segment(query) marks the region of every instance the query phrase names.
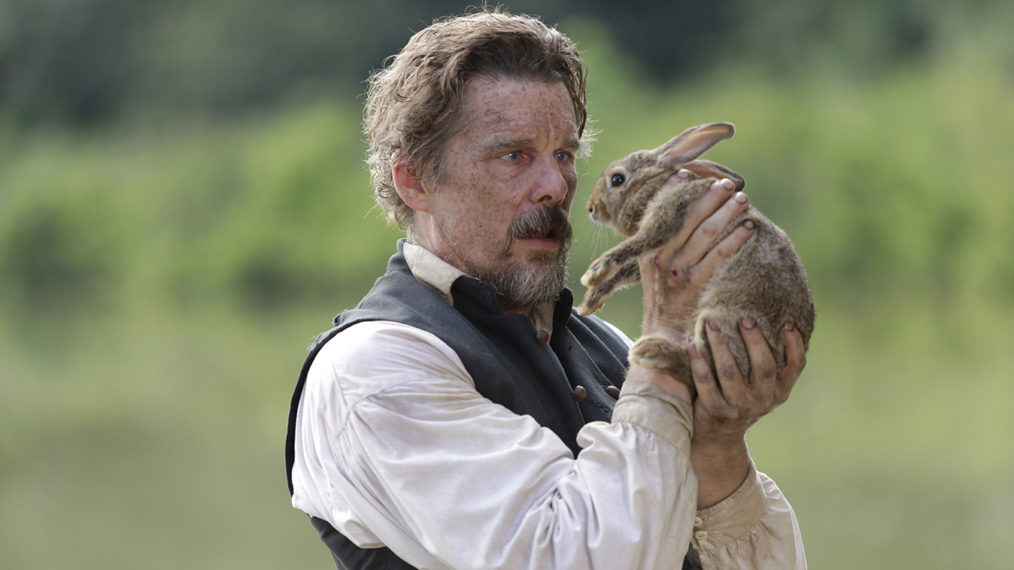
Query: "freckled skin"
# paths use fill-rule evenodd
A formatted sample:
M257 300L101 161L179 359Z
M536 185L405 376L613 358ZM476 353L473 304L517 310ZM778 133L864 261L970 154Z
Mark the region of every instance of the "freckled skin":
M521 239L508 246L509 226L517 217L541 206L556 205L569 211L577 185L575 157L578 147L578 134L571 101L562 83L478 77L469 82L464 95L462 128L446 142L442 175L426 192L431 193L428 211L417 213L413 233L416 241L449 263L473 275L525 265L555 266L565 252L561 239Z

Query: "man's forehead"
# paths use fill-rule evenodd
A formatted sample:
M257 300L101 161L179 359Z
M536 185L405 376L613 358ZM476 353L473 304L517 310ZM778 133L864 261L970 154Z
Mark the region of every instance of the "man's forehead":
M534 142L538 138L547 135L567 143L577 143L578 137L574 109L568 93L562 83L550 83L527 80L477 78L471 82L466 92L462 128L480 130L486 138L518 142Z

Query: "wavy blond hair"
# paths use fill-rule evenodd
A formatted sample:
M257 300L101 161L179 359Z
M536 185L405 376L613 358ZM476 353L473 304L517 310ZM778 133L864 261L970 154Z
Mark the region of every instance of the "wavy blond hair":
M445 143L458 128L457 119L467 81L477 76L559 82L565 86L572 101L579 136L583 136L587 120L586 101L586 66L573 42L567 36L534 17L487 9L480 12L438 20L412 37L401 51L387 60L386 66L372 74L368 82L363 126L369 145L367 158L376 200L389 220L403 229L411 227L413 211L402 201L393 184L391 165L396 156L410 166L423 181L439 179Z

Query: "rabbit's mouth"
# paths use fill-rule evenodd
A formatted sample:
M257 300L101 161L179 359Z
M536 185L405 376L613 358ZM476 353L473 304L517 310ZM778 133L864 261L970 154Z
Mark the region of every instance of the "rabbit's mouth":
M595 223L608 226L612 224L612 219L606 206L601 200L594 196L589 199L587 207L590 219Z
M612 222L611 218L603 208L589 208L589 216L593 222L601 225L610 226Z

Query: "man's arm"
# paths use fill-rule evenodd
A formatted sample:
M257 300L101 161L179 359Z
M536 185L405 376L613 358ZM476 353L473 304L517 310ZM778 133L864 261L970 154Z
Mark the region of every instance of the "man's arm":
M753 233L753 223L747 220L719 242L715 241L725 227L748 207L748 198L742 193L733 194L734 185L730 180L724 179L713 184L707 193L693 203L689 208L683 228L661 250L642 255L638 260L643 293L642 337L657 336L679 343L692 332L683 328L697 305L702 291L716 270L741 248ZM654 376L656 383L674 395L689 401L693 396L689 387L692 378L661 380L669 376L660 373ZM689 171L681 170L666 184L680 184L691 175Z
M690 544L696 510L696 483L689 457L692 406L647 382L625 382L611 424L592 422L578 434L583 450L577 459L553 432L478 395L458 356L434 335L397 323L369 322L352 326L327 344L312 365L298 413L293 505L327 521L362 547L385 545L413 565L436 568L673 568Z
M794 329L785 331L786 365L780 373L776 374L775 360L765 339L751 319L745 319L739 327L747 348L751 365L750 377L744 377L728 349L725 337L713 327L707 327L708 340L712 348L719 377L716 382L705 359L696 347L690 346L691 366L698 395L694 405L695 432L692 442L692 458L699 481L698 503L700 508L712 506L732 494L744 481L751 466L745 437L748 428L777 406L786 401L805 364L805 353L801 334Z
M690 453L698 482L698 507L693 544L705 567L805 568L805 557L795 514L772 480L753 469L745 438L747 427L786 399L804 365L803 341L798 331L785 331L787 365L781 374L776 376L773 356L760 331L749 322L740 325L752 366L751 378L743 378L721 334L709 328L708 333L719 377L716 381L702 355L689 345L693 378L697 394L694 407L694 434ZM689 337L689 332L680 328L687 311L695 307L701 291L716 269L732 256L752 234L750 222L738 227L722 241L714 243L715 235L748 206L745 194L732 194L734 185L721 180L691 206L684 228L659 253L639 259L644 291L644 323L641 334L658 335L680 341Z
M710 328L708 332L719 378L715 379L704 357L694 348L690 349L691 365L698 394L695 404L695 426L691 454L693 465L699 481L698 512L693 544L704 568L744 567L779 569L785 568L806 569L806 560L800 530L793 510L773 480L754 469L745 440L746 430L761 417L786 400L805 364L805 352L800 332L793 330L785 331L786 365L780 374L775 375L775 364L767 343L757 328L748 320L739 325L750 356L751 373L749 378L744 378L729 351L724 336Z

